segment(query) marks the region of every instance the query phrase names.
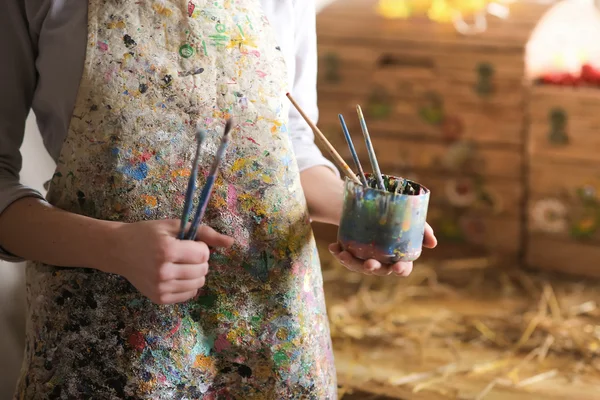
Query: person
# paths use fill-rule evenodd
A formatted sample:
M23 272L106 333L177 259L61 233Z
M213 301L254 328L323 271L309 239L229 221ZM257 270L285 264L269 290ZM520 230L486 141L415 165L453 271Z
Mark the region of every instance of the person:
M341 215L342 181L332 165L319 152L310 129L284 97L288 90L313 119L317 119L315 3L311 0L122 1L118 0L5 0L0 19L1 84L0 115L0 244L5 261L33 260L26 267L28 305L25 359L15 399L336 399L336 379L319 263L310 220L337 224ZM201 182L212 162L226 118L237 120L202 228L193 242L176 239L193 154L196 125L207 133L199 169ZM19 182L24 122L31 107L48 151L58 163L46 197ZM351 270L379 275L409 275L412 264L382 265L375 260L359 261L333 244L329 250ZM428 225L424 245L433 247L436 240Z

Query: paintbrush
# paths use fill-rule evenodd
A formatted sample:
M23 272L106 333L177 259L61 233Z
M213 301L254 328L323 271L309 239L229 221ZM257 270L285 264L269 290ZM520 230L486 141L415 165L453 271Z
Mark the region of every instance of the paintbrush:
M367 148L368 153L372 167L378 186L380 190L386 190L379 167L375 153L369 134L361 107L357 104L357 111L361 127Z
M319 129L310 119L304 112L300 106L296 102L293 98L289 92L286 95L294 106L304 119L311 128L315 134L327 149L336 164L342 170L345 175L355 183L361 185L360 181L340 155L337 152L324 135Z
M191 226L186 237L187 240L194 240L196 236L199 225L203 217L210 198L218 170L219 165L224 155L229 142L230 137L229 134L233 124L232 119L228 119L225 125L224 131L219 148L218 149L205 184L201 193L198 206Z
M344 115L340 114L338 116L347 142L355 164L358 171L359 176L363 185L366 186L368 185L366 178L359 159L355 149L354 145L343 116Z
M180 240L184 239L186 225L188 221L193 204L193 197L196 187L196 183L198 171L199 157L200 157L201 147L205 137L205 132L200 129L198 124L196 131L196 151L189 180L185 198L184 209L181 219L180 229L178 237Z

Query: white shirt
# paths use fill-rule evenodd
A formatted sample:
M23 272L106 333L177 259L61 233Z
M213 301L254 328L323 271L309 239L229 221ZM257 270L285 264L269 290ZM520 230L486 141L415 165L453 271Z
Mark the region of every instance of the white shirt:
M25 122L30 109L34 111L45 146L52 158L56 161L67 134L85 58L87 31L87 0L3 0L3 9L0 13L0 127L0 214L15 200L30 196L42 198L40 193L20 183L19 177L22 161L19 149L23 141ZM314 0L261 0L265 14L273 26L278 41L287 63L290 92L312 120L316 122L318 117L316 86L317 67L315 5ZM300 171L319 165L325 165L337 172L335 168L321 153L315 144L312 131L294 107L290 107L289 129L295 154ZM15 261L21 260L0 251L0 259Z

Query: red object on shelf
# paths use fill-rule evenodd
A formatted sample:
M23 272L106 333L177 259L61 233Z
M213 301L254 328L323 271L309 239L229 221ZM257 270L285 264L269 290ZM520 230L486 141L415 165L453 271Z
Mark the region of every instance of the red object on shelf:
M588 64L584 64L581 69L581 78L584 82L593 84L600 85L600 69L595 69L592 65Z
M581 78L568 73L555 73L551 74L547 74L542 77L542 82L548 84L568 86L577 86L582 82Z

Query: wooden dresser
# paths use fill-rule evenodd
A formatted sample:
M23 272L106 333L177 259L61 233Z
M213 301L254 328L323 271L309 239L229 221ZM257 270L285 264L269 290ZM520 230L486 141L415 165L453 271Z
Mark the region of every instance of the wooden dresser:
M578 259L586 265L572 269L577 272L590 273L590 259L600 259L600 248L581 243L582 236L575 238L567 228L553 233L538 223L532 225L533 216L541 214L538 203L571 193L569 200L576 207L577 197L591 188L588 178L600 178L600 120L589 118L588 113L600 115L600 95L593 90L583 95L571 88L530 87L524 79L525 49L530 33L549 6L532 3L514 3L508 20L488 18L487 31L469 37L458 34L452 25L436 24L424 19L390 20L377 16L375 0L340 0L325 8L317 18L319 49L319 126L342 155L351 159L336 115L344 114L364 168L370 169L355 108L358 103L362 106L383 172L412 178L430 188L432 192L429 219L440 241L440 248L427 255L442 258L488 254L519 261L526 260L536 267L570 270L569 263ZM556 145L550 139L550 131L569 130L567 142ZM576 220L585 225L591 212L584 198ZM335 229L317 226L316 234L334 241ZM595 213L595 224L600 223L600 214ZM574 208L564 212L572 215Z

